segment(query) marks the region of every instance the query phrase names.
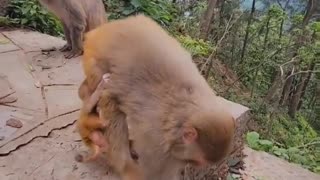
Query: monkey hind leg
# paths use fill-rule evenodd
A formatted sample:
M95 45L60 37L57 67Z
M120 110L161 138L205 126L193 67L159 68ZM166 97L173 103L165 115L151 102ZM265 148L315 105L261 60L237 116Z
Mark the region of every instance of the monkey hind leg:
M65 58L68 59L74 58L82 55L83 54L83 50L79 49L72 49L72 50L68 52L65 54Z
M69 59L72 58L77 57L83 54L83 38L86 24L83 20L82 24L75 26L70 30L70 35L72 47L71 51L70 51L65 54L65 58Z
M87 162L96 160L99 155L101 154L101 150L99 146L94 144L92 144L91 147L90 147L93 152L91 153L93 154L87 155L85 156L81 154L77 154L75 157L75 160L78 162Z

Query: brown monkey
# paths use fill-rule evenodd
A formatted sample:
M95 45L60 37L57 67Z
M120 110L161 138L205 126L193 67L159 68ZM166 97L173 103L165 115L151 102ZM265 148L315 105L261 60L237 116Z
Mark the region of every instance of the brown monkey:
M139 153L139 164L142 168L146 179L162 180L171 179L178 179L179 170L189 163L202 166L211 163L218 163L229 154L235 126L233 117L226 109L201 75L192 60L190 55L175 39L171 37L156 23L143 15L139 15L105 24L86 34L84 49L83 68L90 87L95 88L104 73L111 73L110 79L112 83L107 84L107 90L113 97L117 98L119 108L127 115L127 123L131 127L130 134L134 142L134 149ZM98 71L93 70L98 67Z
M80 111L80 117L77 123L77 127L80 135L85 145L89 147L91 151L93 151L92 155L84 157L78 153L75 158L78 162L85 162L95 160L101 152L99 144L94 143L93 139L96 138L95 142L99 140L96 139L101 136L98 135L107 127L108 119L104 119L100 118L97 112L95 107L101 96L105 88L106 83L109 79L109 74L105 74L102 79L98 86L91 96L88 96L88 91L87 81L84 81L81 85L78 92L80 97L83 101L83 106ZM108 146L105 143L104 146Z
M76 161L83 162L95 159L100 153L100 149L97 145L92 142L91 137L92 133L95 132L95 138L98 138L97 134L99 133L98 130L105 130L106 126L109 122L109 118L114 117L108 114L117 113L118 109L114 107L114 103L111 103L111 99L108 99L108 97L104 97L104 100L100 100L103 92L109 79L110 74L103 74L103 77L95 91L91 94L87 79L84 80L79 87L78 94L81 100L84 101L81 111L80 120L79 118L78 125L79 133L86 145L94 152L91 158L84 158L83 156L78 154L76 157ZM129 145L131 156L135 161L139 158L137 154L132 147L133 142L129 139ZM100 110L101 104L106 105L108 104L109 106L103 108L103 111ZM107 95L107 92L104 92L105 96ZM98 101L100 105L98 107Z
M109 143L103 151L102 151L107 158L108 164L120 175L121 179L126 180L144 180L144 176L142 171L140 167L133 157L135 156L134 152L131 148L131 143L129 140L129 136L128 125L126 120L126 116L119 108L118 102L115 98L110 95L108 91L104 91L99 101L98 106L100 109L100 119L108 119L108 125L105 131L104 136L100 136L100 141L104 144Z
M81 99L85 99L84 105L81 112L82 112L78 125L79 132L85 144L94 151L93 155L86 157L86 158L79 154L75 157L77 161L82 162L95 159L101 152L100 146L104 147L103 153L107 157L108 163L122 178L124 180L144 180L143 175L136 161L137 156L131 148L130 149L131 143L129 140L128 127L126 120L126 115L118 109L118 105L116 99L115 99L109 95L108 91L100 91L104 86L104 82L108 81L107 74L105 74L102 80L90 98L86 97L88 92L88 85L86 79L81 85L79 89L79 95ZM94 102L98 99L99 115L91 110L94 105ZM102 128L106 135L105 138L98 130ZM101 123L107 123L109 125L104 125Z
M83 49L82 44L84 33L89 31L93 29L106 22L105 14L106 14L102 0L39 0L41 4L51 11L60 19L62 23L67 44L62 47L59 51L70 51L64 56L67 58L77 57L83 53Z
M92 141L94 137L99 142L100 133L110 128L106 125L110 123L111 129L113 127L120 130L116 130L110 131L115 133L110 133L109 137L113 137L116 132L121 133L123 130L123 136L127 138L118 144L120 146L119 149L113 148L118 150L115 152L111 151L106 154L110 157L114 157L113 156L117 157L115 153L120 153L121 158L128 154L121 154L124 150L120 148L125 147L126 149L125 153L129 150L129 156L131 163L132 159L137 160L138 156L136 152L131 148L132 142L128 140L128 128L125 119L121 120L123 117L117 108L115 103L112 98L108 96L108 92L104 92L104 95L102 99L103 92L107 83L109 79L110 74L104 74L102 79L95 91L91 95L89 92L89 87L86 79L81 85L78 92L80 99L84 100L83 106L81 110L80 118L77 124L78 129L84 143L94 152L91 156L84 157L78 153L75 158L79 162L84 162L96 159L100 153L100 144ZM120 163L124 163L126 161L121 161L117 159L118 163L115 165L120 167ZM124 141L129 141L128 148L126 146L126 142ZM102 105L96 106L98 102ZM105 146L110 143L105 143L104 146ZM98 107L102 107L103 106L102 110ZM121 170L120 168L114 168Z

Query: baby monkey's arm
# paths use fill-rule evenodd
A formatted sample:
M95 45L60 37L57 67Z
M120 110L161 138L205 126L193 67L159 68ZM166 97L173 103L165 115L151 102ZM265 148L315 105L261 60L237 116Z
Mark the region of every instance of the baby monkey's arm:
M110 79L110 75L110 74L108 73L104 74L101 80L96 89L91 96L84 105L82 110L88 113L92 112L93 108L96 107L97 104L102 94L105 89L107 84Z

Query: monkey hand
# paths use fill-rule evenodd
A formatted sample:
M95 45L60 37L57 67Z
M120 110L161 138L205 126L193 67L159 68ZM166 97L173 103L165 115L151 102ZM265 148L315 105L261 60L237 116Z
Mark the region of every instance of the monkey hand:
M88 113L91 112L98 102L102 94L106 87L108 82L110 79L110 75L111 74L107 73L103 75L102 79L98 85L96 89L90 97L85 103L83 107L83 110Z
M106 148L108 147L108 143L106 139L101 132L95 131L91 133L89 137L95 145L99 146L101 148Z

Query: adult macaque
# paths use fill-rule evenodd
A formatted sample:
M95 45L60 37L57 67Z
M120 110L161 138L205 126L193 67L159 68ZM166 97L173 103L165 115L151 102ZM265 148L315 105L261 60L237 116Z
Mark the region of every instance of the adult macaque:
M140 15L105 24L87 33L85 38L84 47L83 66L89 87L94 91L104 73L111 73L110 80L106 87L109 94L116 99L120 110L127 116L126 120L129 126L130 136L134 143L133 147L139 155L139 163L142 167L146 179L160 180L178 179L180 169L188 163L200 166L220 162L229 152L234 133L235 125L232 115L220 104L220 100L213 92L192 61L190 54L173 38L168 35L162 28L149 18Z
M89 31L93 29L106 22L105 9L102 0L39 0L40 3L53 13L60 19L62 23L67 44L62 47L59 51L70 51L64 55L67 58L77 57L83 53L83 45L82 47L84 33Z

